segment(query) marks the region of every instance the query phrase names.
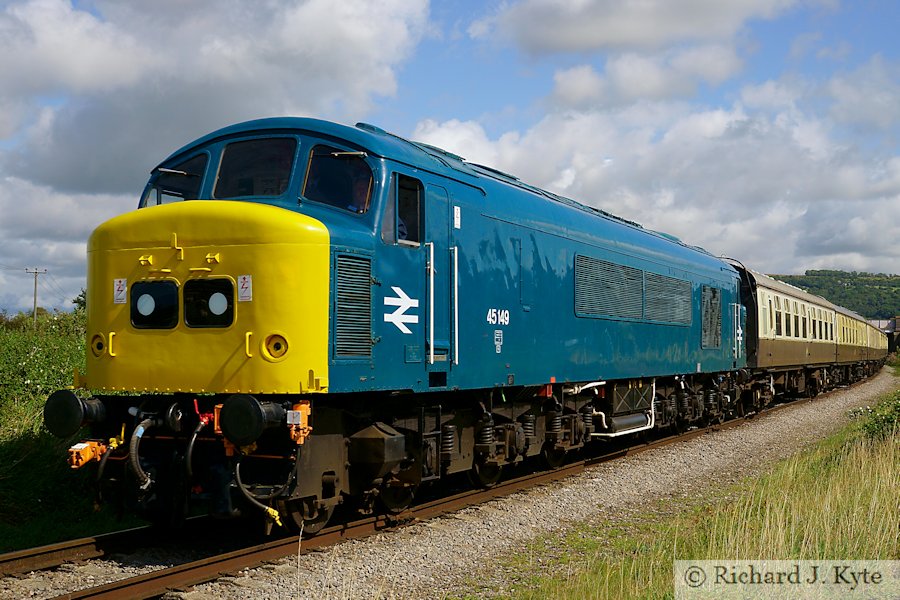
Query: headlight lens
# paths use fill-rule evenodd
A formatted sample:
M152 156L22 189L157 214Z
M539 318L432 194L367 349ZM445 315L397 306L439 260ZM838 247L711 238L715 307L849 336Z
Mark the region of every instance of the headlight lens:
M202 328L230 326L234 320L234 286L230 279L197 279L188 281L184 285L185 322L188 327Z
M151 281L149 282L137 282L132 285L130 306L131 320L133 326L140 329L170 329L176 327L178 320L178 289L176 283L172 281Z

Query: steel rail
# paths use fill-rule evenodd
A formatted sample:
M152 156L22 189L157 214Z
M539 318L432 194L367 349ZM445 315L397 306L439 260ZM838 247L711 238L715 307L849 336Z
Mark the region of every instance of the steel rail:
M81 561L105 557L115 553L126 553L151 544L171 542L173 536L172 532L148 526L141 526L132 528L71 540L0 554L0 577L12 576L57 567L66 562ZM196 516L187 519L176 535L189 539L205 527L209 519L204 516Z
M58 566L65 562L83 560L102 557L128 546L139 539L146 540L150 530L149 526L131 529L46 545L38 547L0 554L0 576L10 576Z

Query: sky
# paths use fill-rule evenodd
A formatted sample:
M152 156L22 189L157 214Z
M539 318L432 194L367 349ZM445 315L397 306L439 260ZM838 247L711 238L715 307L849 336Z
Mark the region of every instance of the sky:
M527 182L665 232L766 273L801 273L810 268L900 273L900 45L896 33L900 4L892 0L333 0L242 2L238 0L0 0L0 312L31 311L34 279L25 269L47 269L37 280L40 306L67 310L86 282L86 241L92 230L109 217L134 209L150 170L173 150L219 127L262 116L309 116L350 124L363 121L513 174Z

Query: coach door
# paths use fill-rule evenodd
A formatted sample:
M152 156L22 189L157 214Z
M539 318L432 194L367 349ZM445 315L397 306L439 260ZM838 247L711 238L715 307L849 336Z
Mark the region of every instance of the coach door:
M446 387L448 382L447 378L456 353L451 335L454 331L453 324L453 303L457 278L455 248L450 248L449 204L447 190L439 186L425 185L424 221L425 225L423 249L425 262L426 316L425 330L426 365L429 387Z

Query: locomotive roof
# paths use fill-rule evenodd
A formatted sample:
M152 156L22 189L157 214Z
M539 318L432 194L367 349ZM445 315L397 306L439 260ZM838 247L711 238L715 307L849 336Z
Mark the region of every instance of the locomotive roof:
M432 172L480 188L477 179L486 179L510 185L530 193L640 230L646 233L715 258L712 254L700 247L687 244L675 236L644 228L638 223L525 183L515 176L487 166L469 162L462 157L431 145L409 140L367 123L358 123L353 127L319 119L300 117L270 117L234 124L217 130L189 143L167 157L159 167L181 154L220 139L256 131L287 132L303 131L322 137L330 137L358 147L372 155L397 161L419 169Z

